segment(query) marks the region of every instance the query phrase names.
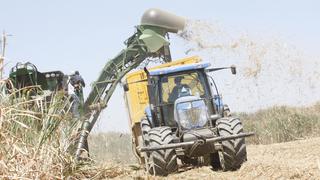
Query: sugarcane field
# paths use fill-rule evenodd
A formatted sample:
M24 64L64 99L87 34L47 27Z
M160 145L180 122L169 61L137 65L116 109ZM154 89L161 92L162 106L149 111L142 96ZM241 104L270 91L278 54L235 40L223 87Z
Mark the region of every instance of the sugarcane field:
M320 55L318 49L320 38L319 10L320 2L310 0L304 1L252 1L246 0L234 1L201 1L197 2L160 0L152 1L35 1L0 0L0 179L8 180L15 179L68 179L219 179L320 179L320 90Z

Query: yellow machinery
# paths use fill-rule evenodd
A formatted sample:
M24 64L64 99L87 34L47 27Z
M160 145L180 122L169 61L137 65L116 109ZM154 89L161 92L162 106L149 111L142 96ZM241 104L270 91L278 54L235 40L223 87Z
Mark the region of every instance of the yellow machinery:
M141 119L145 116L145 109L149 104L149 100L147 88L147 76L144 70L139 70L126 75L125 79L125 83L128 87L127 86L128 91L125 91L125 100L127 109L129 116L129 123L132 131L133 143L133 149L136 154L136 147L139 143L138 142L138 137L141 136L140 123ZM191 57L185 58L173 61L169 63L159 65L149 69L149 70L153 70L170 67L196 63L201 62L201 58L197 56L193 56Z
M149 105L149 99L147 89L147 84L146 77L147 79L146 73L142 70L141 70L128 74L125 78L126 84L128 84L128 89L130 90L125 92L125 97L129 113L130 124L132 128L136 123L139 123L141 119L144 115L144 111L147 105ZM201 61L200 57L196 56L180 59L175 61L150 68L149 70L153 70L158 69L189 64L197 63Z

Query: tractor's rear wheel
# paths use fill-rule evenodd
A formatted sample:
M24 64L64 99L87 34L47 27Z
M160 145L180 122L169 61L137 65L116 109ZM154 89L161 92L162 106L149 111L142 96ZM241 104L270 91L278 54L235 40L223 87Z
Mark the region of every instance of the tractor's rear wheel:
M225 171L234 170L236 170L240 168L243 162L247 161L247 154L245 140L244 138L238 138L232 140L222 141L222 151L219 151L219 156L221 168ZM239 134L243 132L243 127L241 121L237 118L230 117L226 117L218 120L217 119L217 124L218 132L220 136L226 136L235 135Z
M148 168L148 172L153 175L156 175L165 176L178 170L177 158L176 153L174 149L168 149L164 150L151 151L147 160ZM149 145L152 146L156 146L168 144L172 143L173 139L172 132L170 127L155 127L157 128L153 128L148 132L149 140Z

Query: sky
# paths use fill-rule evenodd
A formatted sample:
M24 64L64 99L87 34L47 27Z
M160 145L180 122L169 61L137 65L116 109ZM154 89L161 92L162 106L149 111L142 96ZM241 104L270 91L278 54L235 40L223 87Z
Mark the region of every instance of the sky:
M314 56L319 56L320 28L320 10L320 1L268 0L257 1L253 0L232 0L218 1L214 0L192 1L179 0L129 1L120 0L112 1L57 0L53 1L33 0L28 1L8 0L0 0L0 29L11 35L7 40L5 75L7 76L10 68L17 62L25 62L29 61L35 64L40 71L60 70L67 74L75 70L79 70L88 85L95 80L105 63L119 53L124 46L123 42L134 33L134 26L139 24L141 15L149 8L159 8L193 20L202 20L218 22L229 29L239 29L248 33L271 34L279 36L308 54ZM129 131L128 119L123 99L122 89L118 87L107 108L100 118L95 131L118 131L125 132ZM176 42L174 37L171 44L173 59L185 57L183 43ZM85 94L89 94L90 86L85 88Z

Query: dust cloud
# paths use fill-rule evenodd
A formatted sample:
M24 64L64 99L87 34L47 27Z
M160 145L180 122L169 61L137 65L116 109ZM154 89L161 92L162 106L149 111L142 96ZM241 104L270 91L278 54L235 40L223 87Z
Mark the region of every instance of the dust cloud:
M310 57L301 50L277 36L266 33L256 34L251 34L231 29L231 30L224 28L219 22L211 22L199 20L188 20L187 26L184 31L180 32L178 36L184 45L185 54L190 55L198 55L206 61L210 62L212 66L216 67L236 65L238 74L234 76L228 71L211 73L220 89L219 93L223 94L224 102L230 106L233 111L243 111L248 112L276 105L303 106L312 104L320 100L320 82L320 66L315 57Z

